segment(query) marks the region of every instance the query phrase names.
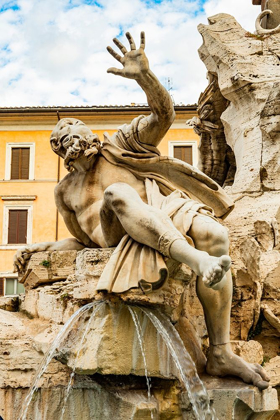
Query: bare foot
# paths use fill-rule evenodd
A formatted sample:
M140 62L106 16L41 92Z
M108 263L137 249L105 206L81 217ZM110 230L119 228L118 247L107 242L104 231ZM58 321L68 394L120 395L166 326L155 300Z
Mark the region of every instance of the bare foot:
M211 288L221 281L226 273L229 269L231 265L231 260L228 255L224 255L220 257L209 256L201 260L200 265L200 270L202 274L202 279L204 283L207 287Z
M269 378L264 370L260 365L256 364L249 363L245 361L240 357L234 354L231 349L231 345L229 343L223 345L211 346L206 368L207 373L214 376L224 376L228 375L240 377L244 382L255 385L261 390L268 388L269 384Z

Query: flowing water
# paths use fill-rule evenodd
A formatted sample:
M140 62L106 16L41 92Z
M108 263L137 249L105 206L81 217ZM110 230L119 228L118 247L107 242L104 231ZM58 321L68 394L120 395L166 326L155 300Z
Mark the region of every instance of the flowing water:
M151 322L165 343L172 357L181 380L186 389L197 420L217 420L215 412L210 406L210 402L206 390L197 373L195 365L185 347L178 333L168 318L159 311L137 306L138 310L142 311ZM30 403L34 394L38 388L39 382L52 359L58 352L63 342L67 337L76 322L89 311L93 309L92 313L88 321L79 344L77 355L74 363L74 367L66 390L60 420L62 420L66 409L66 405L70 392L75 373L77 360L82 349L84 341L88 332L94 316L101 307L101 302L94 301L88 304L76 311L66 323L58 334L45 355L38 369L22 408L21 414L18 420L26 420L26 418ZM128 309L130 313L135 326L140 349L142 354L148 392L148 399L150 402L151 396L151 386L149 378L143 338L143 332L138 315L134 308L128 305ZM151 419L153 419L153 414L151 410Z
M54 340L49 349L46 353L37 371L27 396L23 404L22 410L20 415L19 420L26 420L28 409L31 401L34 394L38 388L39 382L42 376L46 370L49 364L55 355L57 351L69 333L74 324L80 319L80 317L92 308L99 302L92 302L77 310L70 318L65 324Z
M210 406L209 398L205 387L199 377L197 373L195 365L185 347L178 333L168 318L158 311L153 311L144 307L137 307L145 313L161 336L168 348L176 366L180 377L186 389L197 420L217 420L215 412Z
M76 356L74 365L72 373L71 373L67 388L65 394L60 420L63 420L64 415L66 408L67 401L72 387L72 383L75 375L76 369L76 364L78 360L80 353L81 353L83 344L90 327L95 315L99 310L101 308L102 304L100 304L94 308L90 317L88 321L85 329L79 344L78 350Z
M138 340L140 347L143 359L144 367L145 374L148 392L148 400L150 403L151 397L151 387L150 380L148 376L148 374L146 358L145 352L143 338L142 340L143 335L142 330L137 313L136 312L132 307L128 306L129 311L131 315L136 329ZM151 419L153 419L153 414L151 410Z

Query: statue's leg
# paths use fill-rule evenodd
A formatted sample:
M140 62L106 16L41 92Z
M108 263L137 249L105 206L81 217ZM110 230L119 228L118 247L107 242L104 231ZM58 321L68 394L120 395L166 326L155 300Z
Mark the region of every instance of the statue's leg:
M162 211L143 202L139 195L130 185L123 183L114 183L104 191L104 201L100 213L101 226L104 238L107 246L116 246L126 231L133 239L152 248L157 250L167 256L171 256L175 260L188 264L198 275L201 275L208 286L212 286L221 280L228 269L230 264L230 260L228 256L220 257L219 258L211 256L206 252L198 250L191 246L176 228L169 217Z
M197 293L203 307L209 336L210 346L209 355L207 365L207 373L219 376L232 375L240 377L247 383L252 383L262 389L267 388L269 379L260 365L247 363L239 357L233 354L230 343L230 317L232 297L232 280L230 271L228 271L225 277L219 284L219 290L215 290L206 287L200 276L198 277L197 284ZM200 250L205 251L217 257L228 253L229 245L227 231L224 227L209 217L202 215L197 215L193 220L192 227L188 233L192 238L196 247Z

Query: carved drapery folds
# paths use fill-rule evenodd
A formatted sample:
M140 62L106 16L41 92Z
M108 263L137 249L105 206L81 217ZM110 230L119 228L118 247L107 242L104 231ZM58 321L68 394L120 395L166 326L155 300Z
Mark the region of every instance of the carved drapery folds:
M230 146L226 142L224 128L220 117L227 107L229 103L222 95L219 88L217 76L212 73L208 73L209 84L199 98L197 112L198 110L198 116L187 122L188 126L193 128L196 133L200 135L199 154L199 169L222 186L231 185L233 182L236 169L235 158Z

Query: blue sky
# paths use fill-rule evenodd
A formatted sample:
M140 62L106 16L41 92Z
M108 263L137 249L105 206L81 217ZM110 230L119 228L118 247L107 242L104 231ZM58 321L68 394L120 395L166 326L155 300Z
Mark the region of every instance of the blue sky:
M118 36L123 43L128 44L124 33L129 30L139 46L139 31L146 31L146 52L149 59L151 68L163 84L170 87L175 103L191 104L197 102L200 93L207 85L206 70L197 53L202 40L196 28L199 23L207 23L207 17L222 12L234 15L240 24L249 31L254 31L254 23L260 8L252 5L251 0L18 0L0 0L0 25L1 29L0 46L0 106L126 105L132 103L146 103L146 97L134 81L107 74L107 68L118 65L105 49L107 45L112 45L112 38Z

